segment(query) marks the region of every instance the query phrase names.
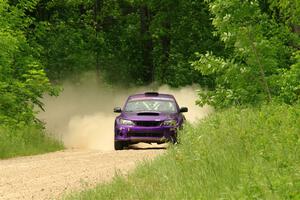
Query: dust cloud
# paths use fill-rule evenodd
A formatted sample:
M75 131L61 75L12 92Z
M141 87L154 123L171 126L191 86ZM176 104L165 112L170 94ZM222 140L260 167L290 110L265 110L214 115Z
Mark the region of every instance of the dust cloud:
M49 133L53 134L57 138L63 142L67 148L93 149L102 150L113 150L113 132L114 120L117 114L113 113L113 108L117 106L122 107L128 95L136 93L142 93L146 91L152 91L152 87L126 88L117 88L97 82L95 78L89 77L86 81L76 84L66 81L63 85L63 90L59 97L44 97L45 111L39 114L39 118L46 123L46 127ZM178 89L172 89L167 86L158 87L158 91L162 93L169 93L174 95L177 101L180 106L185 106L189 108L189 112L185 114L186 118L191 122L204 117L212 112L212 108L206 106L202 108L194 104L197 97L196 89L200 89L196 86L191 86Z

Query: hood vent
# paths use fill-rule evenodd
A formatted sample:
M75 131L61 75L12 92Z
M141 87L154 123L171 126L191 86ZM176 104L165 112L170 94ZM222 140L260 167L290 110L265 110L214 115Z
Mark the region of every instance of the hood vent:
M136 114L139 116L159 116L159 113L155 112L140 112Z

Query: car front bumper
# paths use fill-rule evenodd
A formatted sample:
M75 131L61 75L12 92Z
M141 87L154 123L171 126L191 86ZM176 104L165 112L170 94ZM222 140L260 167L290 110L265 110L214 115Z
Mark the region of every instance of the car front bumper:
M172 139L176 139L177 135L177 127L161 127L163 126L155 127L149 127L129 126L117 126L115 129L115 141L125 141L135 143L141 142L145 142L152 143L150 142L161 143L166 142L170 140L172 137Z

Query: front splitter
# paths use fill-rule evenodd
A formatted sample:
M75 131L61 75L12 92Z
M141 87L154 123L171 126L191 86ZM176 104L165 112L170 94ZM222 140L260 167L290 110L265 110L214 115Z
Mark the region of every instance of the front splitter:
M167 138L163 137L158 137L160 138L154 137L128 137L124 138L118 137L114 139L116 140L115 141L137 142L145 142L150 143L148 142L160 143L167 142L168 140Z

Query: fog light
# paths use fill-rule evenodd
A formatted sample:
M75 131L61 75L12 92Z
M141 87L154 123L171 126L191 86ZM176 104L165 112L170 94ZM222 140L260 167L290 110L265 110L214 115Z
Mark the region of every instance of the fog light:
M175 120L167 120L163 122L162 125L165 126L176 126L177 125L177 121Z

